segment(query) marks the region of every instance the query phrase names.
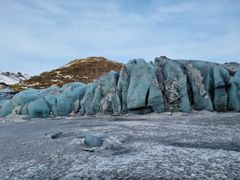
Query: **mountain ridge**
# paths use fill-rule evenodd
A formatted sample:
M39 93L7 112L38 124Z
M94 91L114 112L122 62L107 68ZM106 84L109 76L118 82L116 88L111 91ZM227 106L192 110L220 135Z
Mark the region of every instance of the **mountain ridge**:
M11 72L1 72L0 70L0 83L2 84L11 85L19 83L21 81L29 79L31 77L27 74L23 74L20 72L15 72L17 73Z

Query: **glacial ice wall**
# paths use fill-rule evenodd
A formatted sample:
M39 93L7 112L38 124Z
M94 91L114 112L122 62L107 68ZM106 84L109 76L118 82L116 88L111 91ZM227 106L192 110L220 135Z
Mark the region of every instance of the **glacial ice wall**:
M43 118L55 116L66 116L70 114L95 114L99 112L114 114L124 113L143 114L154 112L159 113L166 111L175 112L190 112L193 110L203 110L224 112L227 111L240 111L240 70L232 71L216 63L201 61L179 60L172 60L163 56L156 58L154 62L147 63L144 59L138 59L130 60L122 69L119 73L112 71L103 75L93 82L88 84L77 82L66 84L62 88L54 87L39 90L33 89L27 89L17 94L11 99L6 101L0 111L0 116L7 116L12 113L28 116L30 118Z

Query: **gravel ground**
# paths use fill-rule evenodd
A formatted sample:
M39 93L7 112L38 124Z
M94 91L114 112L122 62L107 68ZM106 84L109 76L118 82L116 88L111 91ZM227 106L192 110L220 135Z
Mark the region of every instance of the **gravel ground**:
M0 119L0 179L58 179L65 180L86 178L93 179L219 179L240 179L240 113L211 113L202 111L190 114L178 113L168 114L170 113L144 115L138 116L134 115L112 116L104 115L73 117L67 117L51 119L33 119L28 121L15 118ZM100 147L90 148L84 145L84 135L87 131L105 136L106 141L111 142Z

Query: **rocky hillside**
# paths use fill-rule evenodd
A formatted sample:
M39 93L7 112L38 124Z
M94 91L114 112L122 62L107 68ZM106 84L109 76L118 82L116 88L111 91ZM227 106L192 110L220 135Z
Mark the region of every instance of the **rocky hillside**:
M54 70L40 74L39 76L34 76L27 80L20 82L20 83L13 86L11 88L17 91L19 91L28 88L35 88L40 89L48 87L55 85L57 86L61 86L67 83L79 81L84 83L88 83L91 82L96 79L103 74L112 70L119 72L122 68L123 64L109 60L103 57L89 57L85 59L77 59L72 61L64 66Z
M3 86L8 85L12 85L20 82L21 81L26 80L30 78L27 74L23 74L19 72L15 73L7 72L0 72L0 84Z

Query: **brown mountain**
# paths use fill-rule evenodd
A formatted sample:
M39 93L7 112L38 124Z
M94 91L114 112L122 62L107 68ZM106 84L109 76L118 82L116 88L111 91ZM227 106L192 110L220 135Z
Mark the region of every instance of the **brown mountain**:
M28 88L37 88L37 89L49 87L53 85L60 86L70 82L74 82L78 81L82 82L87 83L91 82L103 74L112 70L116 71L120 71L123 65L123 64L113 61L107 59L103 57L87 57L89 58L81 59L76 59L72 61L64 66L54 70L48 72L44 72L39 75L40 76L34 76L27 80L23 81L18 84L13 85L10 87L16 91L19 91Z

